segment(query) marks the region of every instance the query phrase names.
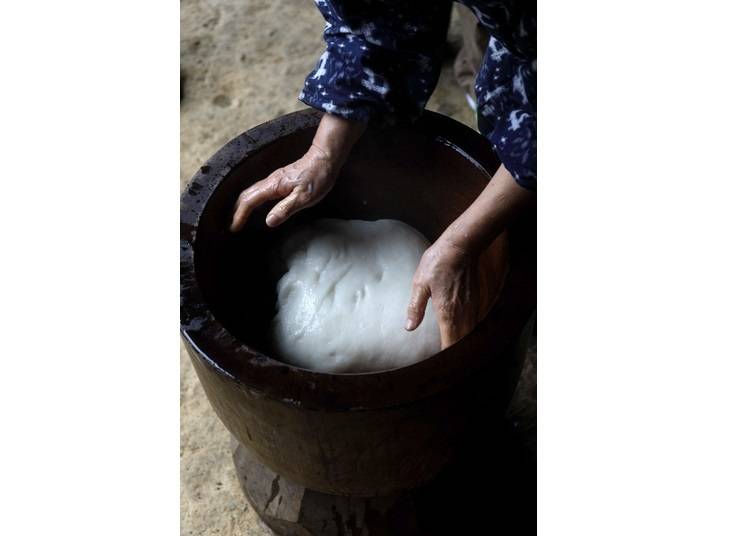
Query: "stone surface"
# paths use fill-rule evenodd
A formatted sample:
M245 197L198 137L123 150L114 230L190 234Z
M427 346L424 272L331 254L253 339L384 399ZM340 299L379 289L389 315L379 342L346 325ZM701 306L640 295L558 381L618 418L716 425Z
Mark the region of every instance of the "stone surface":
M243 131L280 115L303 108L297 97L304 77L313 67L324 47L321 37L323 21L311 0L181 0L181 190L202 162L226 142ZM245 498L236 476L229 444L229 434L211 409L193 370L186 352L181 350L181 534L186 535L227 535L269 536L273 533L258 517ZM464 96L452 76L450 58L446 58L440 81L428 107L474 127L474 114L466 104ZM449 48L455 51L458 45L458 33L454 19L449 36Z

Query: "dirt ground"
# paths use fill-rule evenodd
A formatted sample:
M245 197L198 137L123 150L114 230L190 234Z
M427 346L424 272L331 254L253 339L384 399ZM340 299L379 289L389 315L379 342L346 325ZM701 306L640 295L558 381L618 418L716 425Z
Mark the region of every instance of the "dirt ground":
M305 107L296 99L304 78L313 68L324 47L321 35L324 23L312 0L181 0L181 191L201 164L226 142L245 130L281 115ZM244 498L236 479L229 449L229 434L212 411L183 348L181 352L181 534L186 535L232 535L271 536L271 532L257 517ZM450 54L447 54L438 87L427 107L445 114L474 127L474 116L452 75ZM454 16L449 37L449 50L457 50L459 37Z
M305 76L313 69L325 46L321 36L324 23L312 0L181 0L181 183L183 187L201 163L231 138L246 130L280 115L304 108L297 98ZM451 58L447 55L440 82L427 108L446 114L473 127L474 115L466 103L464 95L452 77ZM449 36L449 50L456 51L460 36L454 19Z

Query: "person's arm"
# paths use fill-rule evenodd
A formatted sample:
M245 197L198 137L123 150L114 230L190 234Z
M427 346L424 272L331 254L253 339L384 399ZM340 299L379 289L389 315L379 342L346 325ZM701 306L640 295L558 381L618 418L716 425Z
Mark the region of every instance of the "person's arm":
M320 201L332 188L337 176L353 145L361 135L369 121L385 122L394 117L409 118L419 115L433 90L440 72L440 53L445 40L451 5L447 0L424 2L382 3L346 2L339 0L329 0L317 4L327 23L324 35L327 46L314 71L309 73L300 96L301 101L325 113L311 147L303 157L242 192L237 200L230 229L236 232L242 228L253 210L267 201L281 200L269 213L266 221L269 226L279 225L296 212Z
M237 232L242 228L254 209L266 202L282 199L266 216L267 226L274 227L286 221L291 215L320 201L332 188L340 170L354 145L366 128L366 123L344 119L330 114L325 114L321 119L310 148L300 159L274 172L266 178L254 184L242 192L237 199L230 231Z
M518 214L534 200L534 193L518 184L505 167L501 166L479 196L443 233L440 238L456 247L472 255L478 255L488 247L492 242Z
M409 2L355 2L344 0L328 0L316 4L326 22L324 36L326 48L315 69L307 78L299 97L301 101L314 108L346 118L358 120L370 119L372 123L389 123L396 119L415 118L421 113L440 76L441 60L446 38L452 3L446 0L416 0Z
M480 256L505 228L510 221L534 201L534 193L520 186L502 165L479 196L462 215L453 222L423 256L413 278L411 298L407 311L406 329L410 331L416 329L422 321L430 297L438 319L443 349L450 346L469 333L486 314L491 304L488 294L490 285L486 283L487 278L495 278L494 283L499 282L502 273L481 274Z
M497 156L503 164L478 198L441 236L424 254L413 278L412 295L407 311L406 330L415 329L421 322L430 297L439 323L443 348L453 344L471 331L489 310L503 274L492 254L497 248L488 248L516 214L533 202L536 183L536 84L535 36L523 39L524 35L535 35L535 13L533 5L514 22L510 32L527 45L510 49L494 37L490 39L487 53L476 83L481 133L489 139Z
M514 53L499 40L494 37L490 39L484 65L478 76L476 84L480 131L489 139L498 158L517 183L530 190L535 190L537 177L536 162L537 143L536 94L536 63L534 50L528 50L528 55L522 56ZM535 27L535 16L522 16L521 21L525 23L527 28ZM533 8L533 1L528 7Z

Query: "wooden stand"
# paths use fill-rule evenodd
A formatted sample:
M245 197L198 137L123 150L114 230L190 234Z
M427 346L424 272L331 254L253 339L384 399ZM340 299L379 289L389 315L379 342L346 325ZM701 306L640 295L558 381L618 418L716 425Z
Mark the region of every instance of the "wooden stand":
M246 498L265 523L280 536L402 536L416 536L420 534L417 529L415 505L411 494L372 498L343 497L316 492L288 480L264 466L250 450L233 440L232 445L234 462L240 483Z
M536 484L535 455L525 447L513 429L513 424L499 419L490 434L477 436L462 452L460 456L431 483L416 490L395 495L371 498L346 497L320 493L292 482L264 466L252 452L233 439L232 446L235 468L245 496L263 521L279 536L444 536L504 534L523 536L536 534Z

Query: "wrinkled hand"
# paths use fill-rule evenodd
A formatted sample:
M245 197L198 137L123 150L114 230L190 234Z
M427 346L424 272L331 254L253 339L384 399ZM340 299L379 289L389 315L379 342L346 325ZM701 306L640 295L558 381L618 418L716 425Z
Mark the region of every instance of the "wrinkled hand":
M424 254L413 278L411 300L408 307L406 329L412 331L422 322L427 302L431 298L440 328L442 348L450 346L472 331L492 307L506 273L507 235L504 231L512 220L534 202L534 194L518 184L508 170L501 165L481 193L463 213L447 227L441 236Z
M422 322L429 298L431 298L440 329L442 349L452 345L473 329L479 319L479 300L480 294L478 264L476 259L459 248L444 240L439 240L425 251L413 277L411 299L408 307L406 329L410 331L414 329Z
M254 184L239 195L236 203L230 230L236 232L242 228L253 211L265 202L282 199L268 214L266 222L269 227L278 226L301 209L309 207L320 201L333 187L339 170L330 157L322 150L312 145L305 155L297 161L275 171L266 178Z
M500 267L500 258L494 253L488 252L485 258L471 254L441 236L423 255L413 277L411 297L407 312L406 330L415 330L423 320L428 301L431 297L440 329L442 350L452 345L469 333L484 317L491 306L502 277Z

